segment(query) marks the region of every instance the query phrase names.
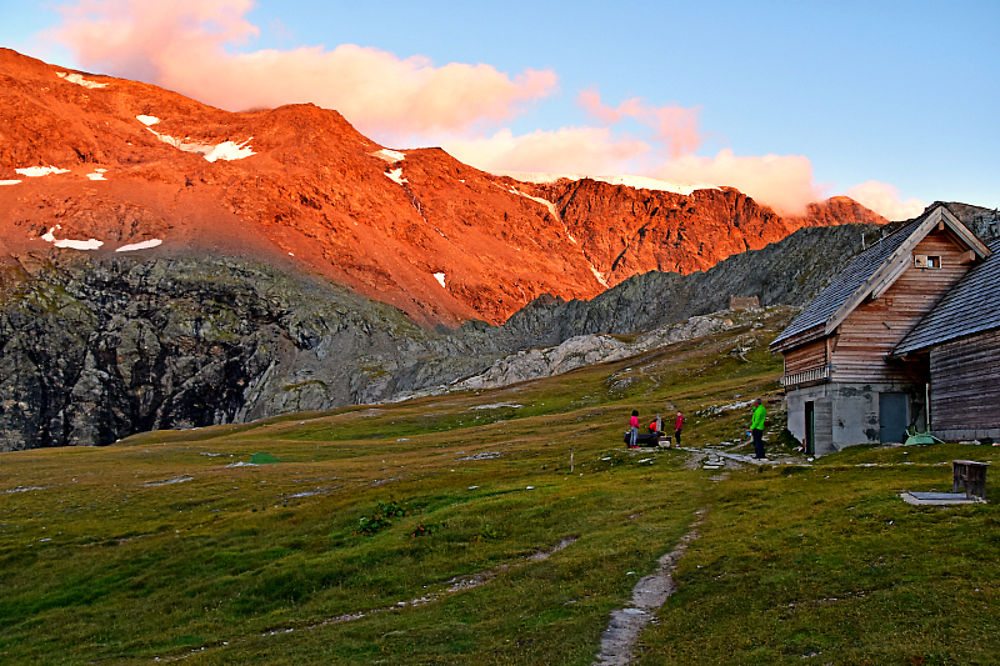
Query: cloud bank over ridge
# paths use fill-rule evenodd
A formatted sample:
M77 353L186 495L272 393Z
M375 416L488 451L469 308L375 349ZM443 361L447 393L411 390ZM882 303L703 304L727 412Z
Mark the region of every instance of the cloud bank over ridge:
M635 97L612 106L603 102L596 88L578 91L575 102L592 124L516 134L505 125L525 108L557 93L558 75L549 69L528 69L512 75L487 64L451 63L437 65L421 55L402 57L380 49L345 43L331 49L311 45L285 50L247 48L261 30L246 17L254 5L253 0L179 0L169 3L150 3L143 0L80 0L59 7L63 23L47 32L48 37L71 49L83 66L115 75L150 82L225 109L238 110L306 101L337 110L364 133L381 142L408 141L440 145L460 159L483 170L588 174L603 177L630 173L682 183L702 183L733 186L785 214L801 213L807 203L825 198L829 193L814 181L812 163L803 155L741 156L726 148L709 157L695 153L703 144L698 107L657 106ZM845 193L890 219L913 216L921 211L924 203L914 199L903 202L893 185L868 180Z

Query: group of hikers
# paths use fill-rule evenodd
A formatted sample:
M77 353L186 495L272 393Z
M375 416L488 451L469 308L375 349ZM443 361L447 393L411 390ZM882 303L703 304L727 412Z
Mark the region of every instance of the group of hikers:
M765 453L763 439L763 433L766 422L766 409L761 399L757 398L752 401L753 410L747 434L753 439L754 459L765 459ZM651 439L655 442L660 437L666 434L662 429L662 420L659 414L648 426L649 434L642 437L639 432L639 414L638 410L633 410L629 422L629 430L626 441L629 449L638 448L641 441ZM678 447L681 443L682 432L684 425L684 417L681 411L677 411L674 421L674 441Z
M640 443L639 424L639 411L633 410L629 422L630 428L627 441L629 448L638 448ZM663 430L663 422L661 416L657 414L656 419L648 425L649 433L646 437L653 437L658 438L666 434ZM684 424L684 417L681 411L678 411L674 419L674 441L679 445L681 441L681 437Z

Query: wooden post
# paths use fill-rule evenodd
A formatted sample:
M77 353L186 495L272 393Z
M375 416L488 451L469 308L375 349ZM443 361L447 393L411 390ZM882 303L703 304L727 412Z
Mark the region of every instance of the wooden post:
M952 464L953 468L953 493L964 489L967 497L975 496L985 500L986 478L988 463L964 460L954 460Z
M931 414L930 389L930 382L925 382L925 403L926 419L925 430L929 435L931 432L932 425Z

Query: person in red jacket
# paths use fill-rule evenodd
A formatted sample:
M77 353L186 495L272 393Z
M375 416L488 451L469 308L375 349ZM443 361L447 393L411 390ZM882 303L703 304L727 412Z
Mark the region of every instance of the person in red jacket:
M684 423L684 418L681 412L678 411L675 418L675 441L678 446L681 444L681 439L682 431Z

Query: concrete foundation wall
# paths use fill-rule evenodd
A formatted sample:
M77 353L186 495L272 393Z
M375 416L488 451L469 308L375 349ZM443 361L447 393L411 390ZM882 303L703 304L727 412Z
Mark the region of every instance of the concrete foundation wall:
M978 440L981 441L988 439L995 442L1000 441L1000 427L995 428L977 429L958 428L952 429L942 429L934 427L932 431L934 435L945 441L954 442L958 442Z
M923 430L925 422L923 386L888 384L853 384L825 383L814 386L789 391L786 397L789 431L802 442L806 442L805 402L814 402L815 444L815 456L831 453L853 445L880 442L880 416L879 393L906 393L909 398L908 422Z

